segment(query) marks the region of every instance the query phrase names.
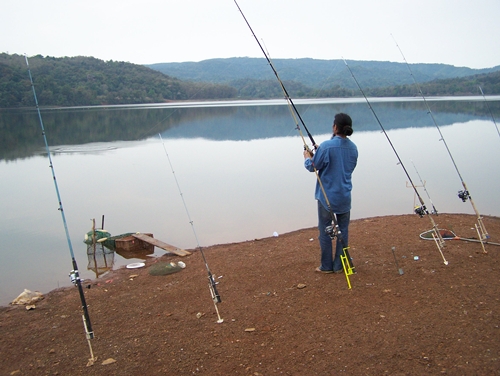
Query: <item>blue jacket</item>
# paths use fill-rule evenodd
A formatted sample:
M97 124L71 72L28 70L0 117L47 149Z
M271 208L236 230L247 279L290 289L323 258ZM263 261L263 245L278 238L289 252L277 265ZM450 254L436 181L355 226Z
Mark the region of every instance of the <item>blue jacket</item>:
M351 196L352 184L351 177L357 163L358 153L356 145L350 139L334 136L331 139L323 142L316 151L312 159L308 158L304 160L304 165L307 170L313 172L315 167L319 174L320 179L330 203L330 206L334 213L339 214L345 213L351 211ZM321 202L325 209L329 209L325 197L318 182L316 182L315 198Z

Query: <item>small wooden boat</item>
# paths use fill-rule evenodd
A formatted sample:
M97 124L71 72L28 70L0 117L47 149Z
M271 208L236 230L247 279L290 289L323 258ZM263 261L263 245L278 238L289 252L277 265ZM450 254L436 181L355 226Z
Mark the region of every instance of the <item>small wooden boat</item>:
M124 236L119 236L115 237L114 241L115 245L115 250L118 251L120 250L128 252L135 252L142 251L151 250L150 254L154 252L154 245L137 238L134 235L136 234L124 234ZM143 235L153 238L153 234L147 233Z
M191 254L190 252L171 245L154 238L152 233L127 233L115 236L111 236L108 232L104 232L97 237L92 232L86 233L85 241L88 245L88 239L90 239L90 244L92 244L93 239L107 248L115 251L121 255L125 254L130 258L137 254L147 255L153 253L155 246L171 253L181 256L186 256ZM109 235L106 237L103 235Z

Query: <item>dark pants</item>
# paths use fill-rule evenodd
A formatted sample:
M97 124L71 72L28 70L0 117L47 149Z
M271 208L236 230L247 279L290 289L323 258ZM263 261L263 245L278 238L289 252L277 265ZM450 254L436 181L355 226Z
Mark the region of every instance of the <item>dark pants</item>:
M321 264L320 268L323 270L332 270L336 271L342 269L342 262L340 257L343 253L343 244L347 247L348 243L348 230L350 219L350 212L336 214L337 221L341 234L341 238L343 239L343 243L340 241L340 237L336 237L336 248L335 257L333 254L332 240L326 232L326 227L332 225L332 220L331 215L318 200L318 221L319 237L318 237L321 249Z

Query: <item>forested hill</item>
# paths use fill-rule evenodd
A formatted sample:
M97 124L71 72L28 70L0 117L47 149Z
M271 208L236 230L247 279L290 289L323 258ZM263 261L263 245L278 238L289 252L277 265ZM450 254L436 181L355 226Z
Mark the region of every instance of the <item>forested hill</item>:
M105 61L89 57L71 57L57 58L38 55L28 59L40 106L77 106L100 105L157 103L173 100L224 98L234 98L237 94L237 90L226 85L206 83L202 84L190 82L185 82L141 65L115 61ZM29 78L25 57L20 55L10 55L4 53L0 55L0 107L34 106L34 100Z
M244 98L278 98L283 96L273 72L265 58L229 58L227 59L212 59L199 62L169 63L152 64L148 66L159 71L185 80L217 82L229 85L238 90L238 96ZM359 90L343 60L320 60L304 58L305 59L276 59L272 61L291 97L301 98L336 97L347 97L360 96ZM487 95L500 95L500 66L484 69L475 69L442 64L408 64L424 95L479 95L478 85L482 87ZM346 60L349 67L367 95L373 96L398 97L419 95L406 63Z
M273 72L265 58L244 58L211 59L198 62L168 63L152 64L147 66L165 74L185 80L225 83L234 86L237 82L260 80L276 80ZM316 90L336 86L349 89L355 89L356 85L343 60L322 60L306 58L300 59L274 59L272 62L283 81L292 81L309 88ZM406 63L371 61L346 61L363 88L381 88L409 84L413 82ZM475 69L442 64L409 64L416 79L419 83L423 83L439 79L452 79L500 71L500 66L484 69Z
M182 100L204 100L282 98L283 94L266 60L250 58L215 59L194 63L168 63L145 66L115 61L105 61L89 57L71 57L57 58L38 55L29 59L30 66L40 106L80 106L157 103ZM278 59L273 62L291 97L295 98L348 97L361 95L343 61L333 60L295 59ZM486 95L500 95L500 66L482 70L438 64L412 64L412 70L425 95L479 95L478 86L482 87ZM406 64L384 62L347 61L368 96L414 96L418 94ZM0 108L33 107L34 101L24 56L1 53L0 58Z

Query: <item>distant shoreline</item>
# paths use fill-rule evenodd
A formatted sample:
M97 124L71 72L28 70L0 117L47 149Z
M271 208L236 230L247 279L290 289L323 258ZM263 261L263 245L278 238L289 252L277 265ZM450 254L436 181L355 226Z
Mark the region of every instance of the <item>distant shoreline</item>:
M286 99L235 99L233 100L201 100L191 101L187 100L173 101L158 103L130 104L104 105L80 106L56 107L58 106L40 106L40 110L49 111L81 110L108 109L172 108L221 107L248 106L272 106L287 105ZM331 104L362 103L366 102L365 97L351 97L347 98L323 98L293 99L293 102L298 105L317 104ZM485 101L482 96L430 96L425 98L426 101ZM415 96L413 97L368 97L369 101L373 103L388 102L422 102L423 98ZM35 107L18 107L14 108L0 108L0 111L17 111L35 110ZM488 101L500 101L500 95L485 96Z

